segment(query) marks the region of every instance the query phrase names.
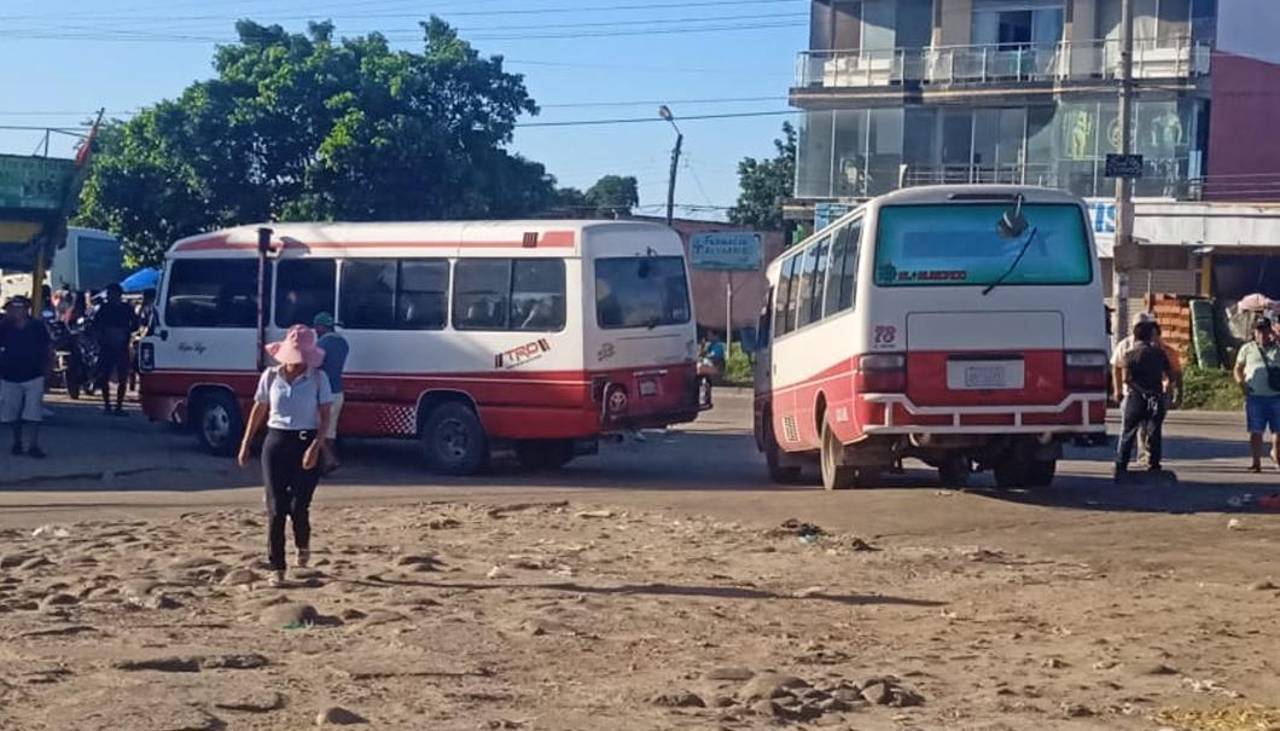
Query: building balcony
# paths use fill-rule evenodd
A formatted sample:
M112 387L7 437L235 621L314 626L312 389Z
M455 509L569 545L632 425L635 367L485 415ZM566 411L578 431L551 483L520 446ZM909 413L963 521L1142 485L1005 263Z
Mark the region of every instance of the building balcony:
M1114 40L1088 40L1011 47L999 44L868 51L808 51L799 53L795 93L819 90L856 90L883 91L893 87L951 87L959 85L985 85L1014 86L1028 84L1059 84L1116 80L1119 74L1120 44ZM1206 43L1186 39L1170 41L1139 40L1134 43L1133 76L1137 80L1166 79L1191 80L1209 75L1211 47Z

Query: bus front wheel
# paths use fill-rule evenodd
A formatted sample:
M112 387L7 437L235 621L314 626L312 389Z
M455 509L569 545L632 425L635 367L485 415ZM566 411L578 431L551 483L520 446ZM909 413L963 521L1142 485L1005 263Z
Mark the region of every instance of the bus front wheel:
M447 401L436 406L428 413L422 423L420 435L427 464L433 471L444 474L462 476L476 474L488 464L489 448L487 437L477 414L469 405L456 401Z
M212 454L220 456L230 456L238 449L243 427L240 411L235 399L228 392L214 391L198 396L195 402L193 425L198 439L204 448Z
M822 482L825 489L830 490L839 490L848 489L855 486L858 481L859 476L857 468L841 464L843 456L843 445L834 434L829 424L824 423L822 431L822 440L820 457Z

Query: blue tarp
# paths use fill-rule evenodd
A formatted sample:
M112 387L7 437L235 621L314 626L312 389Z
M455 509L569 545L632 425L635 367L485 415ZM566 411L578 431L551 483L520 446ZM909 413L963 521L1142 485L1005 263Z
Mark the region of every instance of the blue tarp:
M137 293L142 292L148 289L154 289L158 287L160 275L160 270L153 268L147 268L138 271L126 278L120 283L122 288L125 293Z

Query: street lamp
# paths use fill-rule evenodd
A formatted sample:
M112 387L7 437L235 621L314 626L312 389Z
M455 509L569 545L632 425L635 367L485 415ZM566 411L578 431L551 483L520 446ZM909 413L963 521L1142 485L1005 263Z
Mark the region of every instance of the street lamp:
M672 226L674 206L674 193L679 159L681 152L683 137L682 133L676 124L674 116L668 106L661 105L658 111L660 118L670 123L677 134L676 141L672 151L667 198L667 223L668 227Z

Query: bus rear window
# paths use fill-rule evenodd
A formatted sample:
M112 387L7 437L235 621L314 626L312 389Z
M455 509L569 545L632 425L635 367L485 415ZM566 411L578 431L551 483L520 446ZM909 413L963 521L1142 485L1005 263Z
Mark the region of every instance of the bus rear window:
M602 329L651 327L688 323L691 317L688 288L683 259L678 256L647 256L643 257L603 258L595 260L597 322Z
M879 213L874 282L879 286L987 286L1008 273L1001 286L1036 285L1083 285L1092 282L1092 268L1084 219L1078 206L1067 204L1026 204L1022 209L1029 226L1023 236L1005 239L997 232L997 223L1007 208L1002 204L953 204L884 206ZM1026 253L1017 260L1025 245Z

